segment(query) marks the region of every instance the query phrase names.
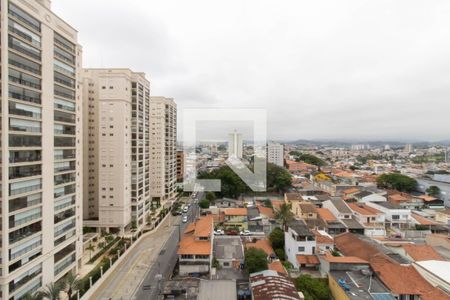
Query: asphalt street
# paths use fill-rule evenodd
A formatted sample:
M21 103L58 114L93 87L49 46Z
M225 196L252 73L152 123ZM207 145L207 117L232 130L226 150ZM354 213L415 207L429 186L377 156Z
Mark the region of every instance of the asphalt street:
M189 221L183 224L179 218L175 224L171 225L177 228L171 234L159 252L156 262L149 268L148 272L138 288L133 298L139 300L149 300L157 299L164 281L170 279L177 261L177 253L179 238L184 231L187 225L195 220L199 213L198 201L203 198L203 192L198 192L195 198L191 202L191 206L187 214Z

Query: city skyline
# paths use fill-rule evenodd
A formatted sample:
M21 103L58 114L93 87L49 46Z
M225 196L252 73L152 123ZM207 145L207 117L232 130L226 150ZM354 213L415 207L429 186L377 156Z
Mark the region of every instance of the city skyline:
M96 1L85 5L67 0L58 0L53 2L55 11L61 14L80 31L80 42L86 50L84 65L121 67L125 66L146 71L155 87L154 95L169 94L179 101L180 115L184 107L252 107L268 109L268 138L285 140L348 138L443 140L449 137L448 107L450 91L448 85L450 61L447 54L450 48L446 38L449 34L450 22L445 16L450 7L449 2L439 1L422 5L421 1L402 1L375 6L372 1L355 1L316 3L300 3L288 1L274 5L271 1L212 3L197 1L187 3L136 1L124 6L118 1ZM126 17L128 22L119 24L115 21ZM434 117L423 121L423 113Z

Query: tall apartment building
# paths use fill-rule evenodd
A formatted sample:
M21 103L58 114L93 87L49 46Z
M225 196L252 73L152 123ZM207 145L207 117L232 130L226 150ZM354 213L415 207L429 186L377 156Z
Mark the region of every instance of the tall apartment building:
M229 134L228 149L228 155L229 157L242 158L243 156L243 141L242 134L238 133L236 131L234 132Z
M151 138L150 142L151 148L151 194L153 205L157 207L161 205L166 201L174 196L176 191L177 171L176 151L177 127L177 108L176 104L172 98L160 97L151 97L151 113L150 117L151 121Z
M81 263L82 245L82 198L81 99L77 81L81 60L81 48L77 43L77 32L50 10L50 1L38 0L0 0L1 13L1 122L1 202L0 299L21 299L24 295L61 278L71 271L76 272Z
M144 225L151 205L150 192L150 121L150 84L143 73L137 73L127 69L84 69L83 74L83 94L84 100L83 111L85 116L84 125L84 214L85 226L97 227L124 233L125 229L139 228Z
M284 166L284 146L278 143L269 143L267 147L267 161L274 164L279 166L282 167Z

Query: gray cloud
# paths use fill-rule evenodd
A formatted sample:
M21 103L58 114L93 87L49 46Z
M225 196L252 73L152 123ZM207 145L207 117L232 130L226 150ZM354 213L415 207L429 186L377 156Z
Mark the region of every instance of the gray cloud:
M80 42L84 48L84 65L91 67L126 67L146 72L151 79L153 94L175 97L180 108L206 106L231 107L258 107L267 109L269 138L291 139L304 138L391 138L435 140L450 138L450 55L450 18L450 2L445 0L431 1L420 0L376 1L347 0L341 1L286 1L250 0L213 1L201 0L182 1L130 0L126 2L115 0L76 1L70 0L53 0L54 11L80 31Z

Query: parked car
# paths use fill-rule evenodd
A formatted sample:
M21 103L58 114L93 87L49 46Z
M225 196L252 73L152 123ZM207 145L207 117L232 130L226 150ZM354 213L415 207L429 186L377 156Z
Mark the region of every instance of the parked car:
M240 235L247 236L251 235L251 232L248 230L243 230L245 231L241 231L240 234Z
M183 216L182 221L183 223L187 223L188 219L188 217L187 216Z
M238 230L230 229L228 230L226 230L225 233L227 235L239 235L239 231Z
M224 231L220 229L216 229L218 230L214 230L214 235L224 235Z
M185 206L183 209L183 212L186 213L187 213L189 208L187 207L189 206Z

